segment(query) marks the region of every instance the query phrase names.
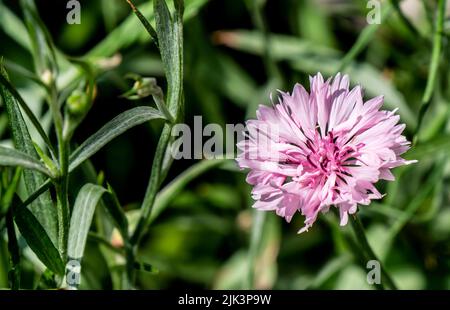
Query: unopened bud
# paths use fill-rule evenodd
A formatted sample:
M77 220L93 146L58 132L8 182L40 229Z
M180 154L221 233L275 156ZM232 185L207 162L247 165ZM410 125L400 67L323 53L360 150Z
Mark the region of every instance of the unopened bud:
M87 109L89 104L89 100L88 95L84 92L80 90L74 90L67 100L67 104L68 110L71 114L76 115L83 114L86 110Z

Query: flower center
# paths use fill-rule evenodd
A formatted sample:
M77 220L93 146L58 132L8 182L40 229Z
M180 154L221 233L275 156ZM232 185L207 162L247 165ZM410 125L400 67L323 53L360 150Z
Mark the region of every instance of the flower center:
M345 167L355 165L355 157L359 155L358 150L364 145L361 143L356 146L348 145L350 144L339 145L338 139L330 131L327 136L322 138L320 135L316 135L314 143L312 140L308 140L306 144L310 152L306 157L307 161L304 163L304 167L308 170L320 171L320 174L329 175L332 173L345 172Z

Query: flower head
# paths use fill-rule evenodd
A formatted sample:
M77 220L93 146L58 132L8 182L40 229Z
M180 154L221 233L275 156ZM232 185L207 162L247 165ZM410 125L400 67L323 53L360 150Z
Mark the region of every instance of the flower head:
M253 186L252 196L255 201L254 208L262 210L273 210L289 222L297 211L306 217L304 226L299 232L307 231L315 221L320 212L326 212L332 204L340 210L340 225L346 225L349 215L357 212L357 204L368 205L372 199L379 199L383 196L373 185L381 179L392 181L394 177L390 171L392 168L414 162L405 160L399 156L408 150L410 144L402 134L405 124L398 124L399 116L393 111L380 110L383 103L383 97L379 96L364 102L362 89L359 85L350 90L348 76L339 74L325 81L319 72L316 76L310 78L311 89L309 94L299 83L295 86L292 94L280 92L279 103L270 107L261 105L257 111L257 119L247 121L247 138L238 143L239 153L237 161L241 168L250 168L246 181Z

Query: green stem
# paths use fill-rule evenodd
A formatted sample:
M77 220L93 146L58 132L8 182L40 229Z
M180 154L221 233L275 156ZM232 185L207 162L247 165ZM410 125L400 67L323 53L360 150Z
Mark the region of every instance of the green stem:
M59 161L59 177L55 180L55 184L57 200L58 233L58 246L62 259L65 260L67 253L67 245L69 225L69 215L68 192L68 182L69 152L68 148L69 144L63 136L63 118L59 106L58 101L57 88L55 83L53 82L50 87L51 89L49 99L49 104L53 119L58 143Z
M134 232L130 240L131 244L135 246L139 244L140 240L145 232L145 229L148 225L155 200L160 186L165 176L162 172L163 163L167 148L170 142L172 125L170 124L165 124L164 128L157 146L157 148L153 162L151 173L147 189L141 208L142 214Z
M422 103L420 109L418 119L418 123L415 132L413 140L413 144L417 143L419 133L422 125L423 119L430 105L432 96L434 90L439 66L439 62L441 54L442 48L442 38L445 18L445 14L446 0L439 0L438 5L437 12L437 16L434 35L433 36L433 47L430 64L430 68L429 72L426 87L422 99Z
M57 197L58 231L59 249L64 262L67 258L68 235L70 222L70 215L68 197L68 168L69 164L68 147L68 143L63 140L60 144L59 155L60 165L60 169L61 177L57 181L58 183L56 187Z
M158 37L156 31L151 25L150 23L140 11L134 4L131 0L126 0L132 9L135 14L139 19L147 31L150 36L154 41L157 46L159 46L158 41Z
M253 210L254 216L253 214L253 219L251 235L249 251L248 269L247 286L248 289L254 289L255 279L255 265L257 256L260 249L263 227L265 222L266 216L266 212L257 210Z
M67 247L69 219L69 213L67 197L67 186L62 183L64 182L59 182L55 184L57 200L57 208L58 230L58 248L60 252L62 259L65 260L67 253Z
M125 245L126 267L126 272L124 276L124 278L122 282L122 289L128 290L133 289L136 276L135 270L134 266L137 248L132 246L127 240L127 244Z
M388 286L392 289L397 290L397 288L394 282L390 276L386 271L383 265L374 252L367 240L363 226L358 216L356 215L350 216L351 223L357 239L361 247L366 254L370 260L375 260L379 262L383 279L387 282Z
M405 15L402 10L400 6L400 1L402 0L391 0L391 2L401 20L406 27L410 31L412 35L421 40L424 41L426 40L423 36L418 30Z
M267 21L263 11L265 2L257 0L248 0L246 2L251 14L253 23L256 27L263 37L264 47L263 56L263 60L266 72L268 76L277 80L278 81L282 81L282 75L277 66L277 65L272 56L271 49L271 42L270 33L267 25Z
M59 147L61 147L60 143L62 142L63 138L63 119L58 102L58 98L57 87L54 81L51 85L50 88L50 92L48 100L49 104L49 107L52 115L56 133L57 138Z
M356 42L346 54L342 60L337 72L343 72L347 67L367 46L372 40L376 32L380 25L381 24L370 24L364 28L358 37ZM391 12L392 8L392 4L390 2L384 4L381 11L381 21L382 23Z

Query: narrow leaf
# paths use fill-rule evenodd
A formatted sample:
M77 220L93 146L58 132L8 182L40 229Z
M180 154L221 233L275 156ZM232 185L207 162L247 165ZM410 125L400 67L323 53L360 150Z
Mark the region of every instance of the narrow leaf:
M0 166L10 166L14 167L17 166L41 172L48 176L52 176L50 172L40 161L29 155L14 149L4 147L0 145Z
M21 207L15 207L13 210L14 220L21 234L26 241L28 245L45 266L54 272L61 275L64 273L64 266L58 250L57 250L49 236L46 232L44 228L37 219L27 208Z
M182 1L175 1L175 8L176 8L173 19L168 8L165 0L155 0L154 4L156 27L161 56L168 84L168 96L167 104L172 115L178 115L180 110L183 85L183 27L182 23L183 9Z
M2 73L0 76L0 84L5 87L5 88L14 98L23 110L45 143L54 156L56 153L45 131L37 118L25 102L18 92L12 85L8 80L6 76L6 72L3 67L1 72L5 72L5 77Z
M25 20L32 45L33 51L32 53L37 71L41 75L48 71L54 75L57 71L56 52L50 35L45 25L39 16L34 0L20 0L20 4L24 13Z
M140 11L134 4L131 0L127 0L128 3L131 7L133 11L145 28L149 34L152 39L156 41L156 44L158 44L157 41L157 36L156 32L153 27L150 23Z
M167 104L170 112L174 117L176 121L180 121L184 112L183 81L183 25L182 21L184 9L182 0L175 0L175 10L173 18L171 16L165 0L155 0L154 3L156 26L160 51L168 85ZM141 206L142 211L140 219L132 235L130 242L133 244L137 244L142 236L148 224L157 193L162 183L166 176L172 162L171 160L165 161L167 152L170 145L172 125L166 124L163 129L157 147L153 161L151 174L144 199Z
M450 134L442 134L437 137L425 142L420 142L414 147L409 150L406 154L401 157L408 159L414 159L419 160L424 159L435 159L443 153L450 153Z
M70 223L68 246L68 253L69 259L81 260L84 250L95 209L101 197L106 191L106 189L98 185L90 184L86 184L80 190L76 199L74 206Z
M128 47L137 42L146 42L152 39L146 32L138 31L139 27L139 22L134 15L130 15L118 26L102 41L93 48L86 56L90 58L109 57L120 51L120 50ZM209 0L186 0L186 12L184 15L185 20L193 18L203 6L209 2ZM148 1L137 7L143 16L152 24L155 19L154 17L153 4Z
M429 69L426 87L423 95L418 117L418 124L416 128L413 143L416 144L418 137L422 124L424 117L430 105L435 86L438 76L439 65L441 56L442 45L445 39L442 34L444 29L446 10L446 0L439 0L437 8L437 15L434 35L433 36L433 48L431 56L430 65L430 69Z
M0 218L2 218L8 211L14 198L20 179L22 175L22 169L20 168L16 168L14 173L12 177L8 182L9 183L4 192L1 193L0 206Z
M40 159L35 149L25 122L19 107L16 103L13 97L7 88L0 84L0 95L2 98L5 106L12 132L13 140L15 148L16 149L36 159ZM31 211L37 219L43 226L53 242L56 242L57 221L55 208L53 208L51 197L49 192L42 192L42 193L31 206ZM45 181L44 175L39 172L29 170L25 170L23 173L25 183L25 187L28 194L34 193ZM3 68L0 68L1 74L7 80L8 78Z
M70 161L69 171L72 171L87 159L93 155L116 137L133 127L153 119L164 119L163 115L157 110L152 107L137 107L124 112L118 115L90 137L71 154Z
M29 36L26 27L23 23L20 18L15 15L9 8L0 1L0 27L8 36L14 40L20 45L29 51L31 48L31 44Z
M173 72L170 71L173 66L173 62L174 60L171 54L172 52L173 54L172 47L173 32L172 19L170 13L165 0L154 0L154 6L156 25L157 32L162 60L167 77L169 85L172 83L173 77Z

